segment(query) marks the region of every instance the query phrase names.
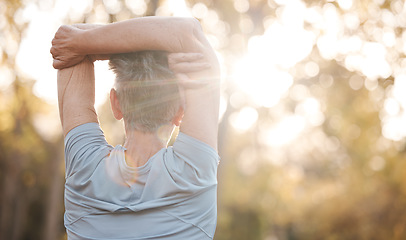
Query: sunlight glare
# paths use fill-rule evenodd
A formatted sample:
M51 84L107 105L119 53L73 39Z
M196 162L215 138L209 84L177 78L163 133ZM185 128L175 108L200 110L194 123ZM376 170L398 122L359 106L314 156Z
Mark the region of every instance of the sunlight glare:
M235 0L234 3L234 7L236 11L240 13L244 13L248 11L250 7L249 1L247 0Z
M190 10L187 6L185 1L183 0L166 0L159 9L163 8L164 11L160 12L159 15L162 15L171 16L171 15L179 17L192 17L192 14ZM158 14L158 9L157 11L157 16Z
M299 1L288 1L281 11L281 17L275 21L271 22L263 35L254 36L249 39L248 46L248 53L253 55L256 57L262 56L257 61L266 61L268 66L273 65L286 69L292 67L297 63L309 55L314 45L315 37L314 33L306 30L303 27L305 15L304 12L306 9L303 3Z
M36 80L34 87L34 93L38 96L51 103L56 103L57 98L56 83L56 71L52 67L52 58L49 52L51 45L51 41L55 32L59 26L63 23L63 19L68 15L72 18L78 18L86 12L90 11L93 5L93 1L89 0L73 0L71 1L57 0L52 10L43 11L28 4L22 15L23 20L29 20L29 25L26 32L26 37L22 41L16 59L17 67L25 74Z
M245 131L252 127L256 122L258 118L258 115L257 110L251 107L243 107L239 112L235 112L230 116L229 120L231 125L238 131L244 132Z
M303 27L300 27L285 25L275 22L269 26L264 35L259 37L252 37L249 42L248 47L248 51L257 54L267 56L268 62L286 69L292 67L310 54L315 40L315 36L312 32L304 30ZM300 39L300 41L296 40Z
M59 112L55 111L49 111L47 114L39 113L34 114L32 123L35 128L40 135L45 139L49 141L53 141L57 139L61 136L62 132L61 125L59 118Z
M357 75L353 75L349 80L349 84L350 86L353 90L357 90L361 89L364 85L364 80L361 76Z
M227 107L228 103L227 105L227 100L223 94L221 97L220 95L220 99L219 116L219 122L221 122L226 111L228 106Z
M406 74L399 74L395 79L394 84L392 89L392 93L395 98L400 102L404 109L406 109L406 93L405 95L406 89Z
M355 30L359 27L360 23L360 21L356 13L348 13L344 14L343 18L345 26L350 29Z
M365 76L371 79L384 78L384 79L390 76L392 72L391 68L389 64L386 60L386 56L387 50L382 44L374 42L367 42L363 45L362 52L363 56L363 60L361 66L362 71Z
M95 77L98 81L95 81L95 93L96 91L95 100L95 106L99 106L103 104L106 100L108 100L109 93L109 89L113 88L115 76L113 72L109 69L108 65L108 61L96 61L94 65L95 67Z
M22 39L16 60L17 67L20 68L22 73L33 78L36 82L33 89L35 94L49 102L55 103L57 98L56 85L56 71L52 67L52 57L49 51L54 32L54 28L57 28L57 21L50 24L50 21L53 17L52 13L48 12L36 11L38 12L33 13L33 18L30 23L26 33L29 37ZM44 39L48 39L50 41L44 41ZM43 27L48 26L50 27Z
M333 4L329 3L323 6L322 13L322 21L320 27L324 34L318 37L317 46L319 50L322 57L327 60L335 58L338 52L338 48L337 50L339 36L341 36L343 27L339 18L336 7Z
M382 123L383 124L382 133L385 138L392 140L398 141L406 136L406 125L404 124L406 121L406 114L404 110L406 109L406 95L404 94L406 90L406 74L399 74L396 78L393 86L391 92L392 97L387 98L384 103Z
M109 14L117 14L122 8L122 2L117 0L103 0L103 3L106 10Z
M398 102L393 98L387 98L384 103L384 109L389 116L397 116L400 111L400 106Z
M308 77L314 77L318 75L319 73L319 69L320 71L318 64L312 61L311 61L305 64L305 72Z
M243 34L250 34L254 29L254 24L250 17L244 16L242 17L241 18L239 24L240 29Z
M327 74L321 74L319 78L319 82L320 86L324 88L328 88L332 86L334 82L334 79L331 75Z
M0 91L6 91L15 78L15 76L14 72L10 69L3 66L0 66Z
M125 0L125 3L128 8L135 14L138 15L142 15L146 12L147 8L147 6L144 0Z
M270 146L279 147L283 146L288 144L299 136L305 128L305 120L302 116L296 115L292 115L285 117L279 122L275 124L271 127L262 131L261 132L259 137L261 141Z
M208 12L208 10L207 6L203 3L199 2L200 3L196 3L192 8L192 13L194 17L201 19L205 18Z
M304 99L309 96L310 93L308 88L304 85L300 84L296 84L290 89L289 93L289 97L294 100L296 101L300 101Z
M73 0L67 1L61 0L57 0L54 7L53 12L55 14L55 18L63 19L65 16L69 16L70 20L74 22L78 22L82 21L84 14L89 12L92 10L93 6L93 1L91 0Z
M252 99L255 104L259 106L270 107L274 106L277 104L293 83L293 78L289 73L280 71L270 66L266 66L266 60L261 58L263 56L259 56L252 59L247 58L235 65L234 75L235 81L242 91L246 92Z
M399 141L406 136L406 128L404 123L406 122L406 116L405 114L401 115L401 116L393 118L385 118L383 121L382 134L385 138L396 141Z
M337 0L338 5L339 3L340 8L344 10L348 10L352 7L353 3L353 0Z
M300 103L296 106L295 111L296 114L304 117L311 126L319 126L324 123L325 118L323 113L321 109L321 105L319 101L316 99L311 97L306 99Z
M308 56L312 50L316 36L311 32L304 29L303 26L305 16L304 12L306 9L304 4L300 1L290 1L283 4L285 5L280 9L281 19L276 21L271 22L263 35L254 36L249 39L247 55L239 62L235 66L233 74L236 84L240 87L242 91L246 92L258 106L270 107L275 106L288 90L293 83L293 77L289 74L287 70ZM314 64L310 64L307 69L309 75L314 76L318 74L319 70Z

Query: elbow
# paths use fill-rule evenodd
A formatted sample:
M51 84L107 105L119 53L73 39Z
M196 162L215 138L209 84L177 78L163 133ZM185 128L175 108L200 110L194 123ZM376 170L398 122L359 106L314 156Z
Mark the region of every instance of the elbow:
M196 36L198 34L203 34L203 29L201 25L200 21L195 18L188 18L188 20L189 28L194 36Z
M195 18L191 18L191 20L193 24L194 29L198 31L203 31L200 21Z
M203 32L203 30L199 20L198 20L194 18L178 18L179 22L177 23L179 23L178 28L179 26L183 34L187 36L195 33L196 32Z
M181 45L183 50L195 51L197 50L196 48L199 42L200 42L200 37L204 35L202 27L198 19L192 18L184 18L184 24L182 30L182 34L178 35L182 37L179 38L180 45Z
M183 18L171 17L166 19L167 31L167 39L170 39L169 44L166 41L166 45L162 47L169 49L167 50L170 52L196 52L200 36L204 34L200 23L197 19L193 18Z
M177 17L173 18L177 23L182 25L184 27L189 28L193 28L198 27L196 28L201 28L201 26L200 22L196 18L190 17Z

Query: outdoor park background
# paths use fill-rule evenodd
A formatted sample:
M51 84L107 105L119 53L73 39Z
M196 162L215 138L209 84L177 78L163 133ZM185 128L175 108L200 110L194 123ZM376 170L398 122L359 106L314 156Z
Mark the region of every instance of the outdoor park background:
M219 153L221 157L218 179L218 224L215 240L250 240L381 239L406 239L406 24L406 6L403 0L222 0L102 0L1 0L0 6L0 240L36 239L61 240L66 237L63 222L64 152L56 101L56 72L51 66L52 59L49 50L54 33L61 24L85 23L105 23L149 15L174 16L192 16L199 19L210 41L218 54L222 67L222 88ZM97 107L103 129L112 145L122 144L121 123L115 123L111 115L106 95L113 82L113 75L107 71L106 63L96 63Z

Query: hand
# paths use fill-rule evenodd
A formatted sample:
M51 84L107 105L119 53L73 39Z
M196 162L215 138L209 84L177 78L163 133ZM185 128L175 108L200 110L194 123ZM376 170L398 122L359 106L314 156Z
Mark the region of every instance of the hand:
M77 24L71 25L74 27L83 30L87 30L97 28L102 26L104 26L100 24L96 24L80 23L81 24ZM111 55L109 54L91 54L93 55L88 55L89 59L93 62L97 61L98 60L109 60Z
M199 88L204 86L208 84L208 82L203 80L191 80L187 74L189 73L201 71L210 68L210 64L203 59L203 54L197 53L169 53L168 56L168 64L170 69L174 72L176 77L177 77L178 85L183 88Z
M85 54L80 53L78 49L75 46L75 39L83 30L73 26L63 25L58 30L55 35L54 39L52 41L52 46L50 50L53 57L53 67L56 69L60 69L69 67L75 65L80 62L85 58Z

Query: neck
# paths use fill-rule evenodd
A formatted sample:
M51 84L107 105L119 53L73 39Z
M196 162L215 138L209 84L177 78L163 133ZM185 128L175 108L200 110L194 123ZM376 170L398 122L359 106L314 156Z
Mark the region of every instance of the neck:
M142 132L135 130L126 131L126 140L123 146L127 149L126 152L126 161L128 166L134 167L138 167L142 166L155 154L160 150L167 146L167 140L160 137L158 133L148 133Z

